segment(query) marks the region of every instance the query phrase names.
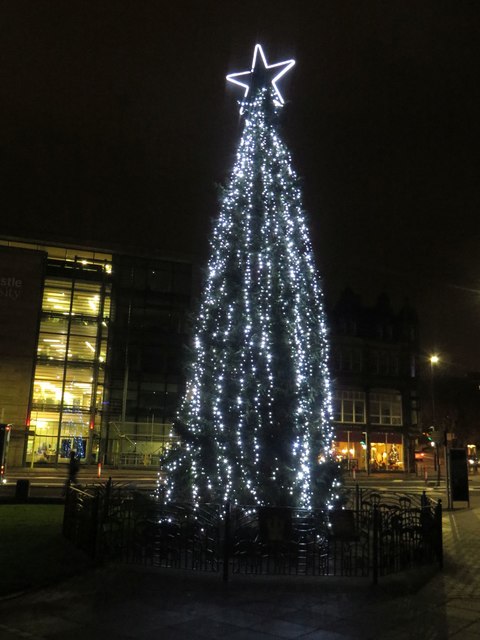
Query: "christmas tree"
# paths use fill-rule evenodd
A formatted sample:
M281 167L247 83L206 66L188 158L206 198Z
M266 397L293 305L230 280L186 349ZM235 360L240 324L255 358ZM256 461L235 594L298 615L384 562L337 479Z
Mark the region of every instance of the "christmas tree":
M294 60L268 65L260 45L256 45L251 70L226 77L246 89L241 105L244 125L233 169L222 198L220 214L214 229L204 292L196 326L186 390L176 427L182 445L171 452L165 463L167 500L231 502L238 504L308 507L331 507L334 497L336 467L331 458L332 436L326 331L321 292L302 206L300 191L289 153L278 132L277 117L283 101L276 82L294 64Z

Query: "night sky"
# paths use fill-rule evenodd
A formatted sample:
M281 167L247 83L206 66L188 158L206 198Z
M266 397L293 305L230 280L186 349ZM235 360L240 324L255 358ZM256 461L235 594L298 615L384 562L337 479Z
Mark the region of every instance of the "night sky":
M480 282L479 77L480 4L474 2L337 0L308 2L236 1L29 1L16 0L0 4L0 126L2 235L91 243L99 248L114 245L190 254L204 261L212 222L218 210L217 192L230 170L241 130L235 87L225 82L225 74L249 69L255 42L263 43L269 63L294 57L297 64L280 85L287 102L282 115L282 131L301 179L318 264L329 305L348 284L369 303L386 290L396 309L407 297L420 314L423 353L438 350L455 371L480 370Z

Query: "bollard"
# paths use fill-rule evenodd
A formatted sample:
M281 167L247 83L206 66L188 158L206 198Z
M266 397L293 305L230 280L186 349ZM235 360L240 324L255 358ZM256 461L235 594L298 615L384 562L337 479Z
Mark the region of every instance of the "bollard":
M379 571L379 540L380 518L380 513L376 504L375 503L373 510L373 526L372 549L372 582L375 587L378 583Z
M15 496L15 500L18 502L27 502L29 498L30 492L30 480L26 479L18 479L16 483Z
M227 502L225 506L224 527L224 537L223 560L223 581L228 583L229 577L229 562L231 549L230 548L232 542L231 539L231 507L230 502Z
M101 477L102 469L102 464L100 461L97 466L97 477L99 478Z
M356 480L356 468L354 465L352 468L352 477L355 482Z
M428 481L428 471L426 466L424 464L424 477L425 485L427 485Z

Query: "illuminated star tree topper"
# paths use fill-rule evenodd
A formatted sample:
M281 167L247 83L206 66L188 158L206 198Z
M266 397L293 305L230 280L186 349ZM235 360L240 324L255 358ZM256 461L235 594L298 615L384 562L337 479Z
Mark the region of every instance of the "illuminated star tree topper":
M175 427L183 445L172 451L164 466L167 475L166 500L190 500L196 505L209 501L247 505L285 505L305 508L333 506L336 488L336 468L332 460L331 392L327 364L328 350L322 295L304 215L299 184L289 152L278 134L275 113L284 101L276 83L294 64L293 60L269 65L260 45L256 45L251 70L228 75L228 80L244 89L242 108L244 125L232 171L220 203L220 214L213 231L205 286L195 328L186 388Z
M264 52L260 44L255 44L251 70L227 75L227 80L244 88L245 89L244 96L245 98L259 86L267 86L270 82L275 92L275 106L283 106L284 100L277 86L277 81L282 77L294 66L295 62L293 59L268 65Z

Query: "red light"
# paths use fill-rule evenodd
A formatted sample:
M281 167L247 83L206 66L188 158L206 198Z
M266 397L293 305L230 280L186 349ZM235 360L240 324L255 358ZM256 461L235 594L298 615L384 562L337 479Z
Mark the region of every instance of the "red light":
M10 425L9 427L8 425L6 428L6 431L10 431L11 429Z
M89 425L89 429L92 430L93 430L95 425L94 426L94 421L92 421L94 420L90 421Z
M0 476L3 476L5 471L4 465L1 465L0 470Z

